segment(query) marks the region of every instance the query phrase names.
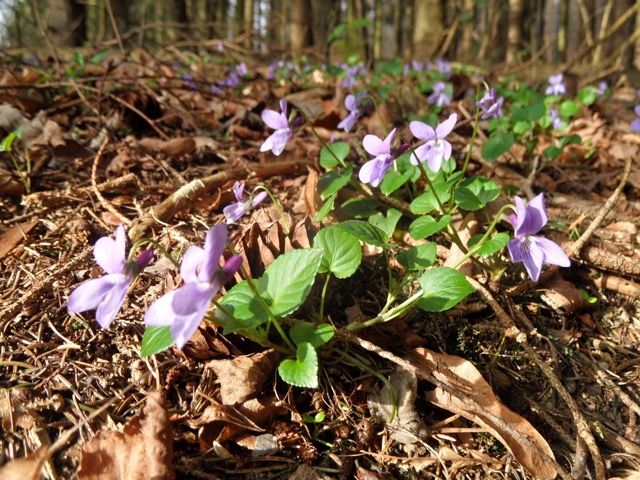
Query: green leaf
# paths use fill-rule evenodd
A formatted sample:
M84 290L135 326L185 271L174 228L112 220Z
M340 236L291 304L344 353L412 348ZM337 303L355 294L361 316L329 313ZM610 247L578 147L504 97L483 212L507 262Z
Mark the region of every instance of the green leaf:
M560 147L563 148L568 145L576 144L577 145L581 144L582 139L581 139L580 135L574 134L561 138Z
M359 218L367 218L377 212L378 205L373 199L367 198L353 198L343 203L337 213L346 217Z
M330 272L338 278L347 278L354 274L360 265L362 258L362 249L359 240L351 234L334 226L330 226L320 230L314 239L314 247L322 249L323 253L322 259L319 270L320 273Z
M559 108L559 112L562 117L569 118L574 116L580 112L580 107L575 101L571 100L565 100L560 104Z
M463 181L460 185L455 194L455 201L457 206L463 210L472 211L479 210L498 197L500 193L500 189L499 185L492 181L480 176L476 177L472 177Z
M426 238L442 230L448 226L452 219L451 215L445 215L436 220L432 216L428 215L427 216L419 217L410 224L409 228L409 232L413 238L417 240Z
M511 111L511 117L514 122L525 121L534 122L539 119L544 115L546 110L545 106L543 102L537 102L530 105L514 108Z
M408 170L402 173L395 171L390 171L386 173L379 187L382 194L387 195L387 196L398 190L400 188L411 178L414 172L412 170Z
M305 342L310 343L315 348L316 348L328 342L333 338L335 331L331 324L325 323L316 326L309 322L296 323L289 331L289 335L292 341L298 346Z
M526 121L522 120L524 121L520 121L516 122L513 128L513 131L515 134L522 135L532 129L532 126L530 122Z
M320 152L320 164L323 168L328 169L336 167L339 163L343 166L345 166L344 161L349 154L350 150L349 144L345 142L335 142L322 148Z
M227 334L244 329L251 330L267 322L270 314L266 311L247 281L244 280L231 288L219 302L221 306L233 316L230 317L220 309L216 309L215 314L217 322L224 328L224 333ZM261 281L258 279L253 281L260 292L260 285Z
M410 205L410 211L418 216L439 209L438 203L431 189L427 188L425 192L413 200ZM444 204L451 198L451 184L448 182L437 182L432 184L439 200Z
M503 232L496 233L482 245L476 252L479 256L486 256L493 255L507 246L510 238L509 234ZM483 234L476 234L469 239L468 248L473 248L483 236Z
M17 132L13 131L7 135L0 143L0 152L8 152L11 150L13 142L14 142L17 136Z
M419 279L419 283L424 293L417 303L421 309L431 312L439 312L451 309L469 294L475 290L473 286L469 283L463 274L456 270L446 267L428 269Z
M261 292L270 308L271 313L277 317L285 316L296 310L305 300L311 288L323 257L323 251L319 249L296 249L281 255L269 266L260 280Z
M554 146L550 146L546 148L545 148L543 152L543 156L547 158L552 159L556 158L562 153L562 149L558 147Z
M324 200L333 195L349 183L353 172L351 168L333 171L322 175L318 182L318 190L322 199Z
M514 143L514 136L512 132L494 131L485 144L482 149L482 157L491 162L497 160L500 156L508 151Z
M388 238L385 232L379 228L369 223L356 220L350 220L334 225L338 228L354 236L359 240L371 245L382 246L386 246Z
M296 359L287 359L282 361L278 368L278 372L283 381L297 387L310 388L318 388L318 360L317 353L312 345L308 342L304 342L297 346Z
M174 340L172 336L170 326L146 326L141 344L141 356L146 357L157 353L167 349L174 344Z
M333 195L326 199L324 204L318 211L314 217L314 221L321 222L326 216L329 212L333 210L335 201L337 197L337 194L333 194Z
M303 414L303 420L305 423L318 424L323 422L325 418L326 414L325 414L324 410L321 410L314 415L313 416L309 414Z
M435 243L431 242L426 244L415 246L407 250L403 251L398 255L398 259L402 265L409 270L419 270L433 264L436 258L436 247Z
M578 95L579 100L583 105L588 106L592 104L597 100L598 94L596 88L592 86L588 86L579 90Z
M383 213L379 212L369 217L369 223L379 228L385 232L388 238L392 237L395 230L398 222L402 216L402 214L398 209L390 208L387 212L386 217Z

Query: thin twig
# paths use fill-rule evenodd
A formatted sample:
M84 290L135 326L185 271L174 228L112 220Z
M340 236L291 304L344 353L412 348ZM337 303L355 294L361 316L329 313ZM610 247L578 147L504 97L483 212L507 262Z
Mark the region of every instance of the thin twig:
M125 224L128 225L132 222L112 206L104 197L98 188L97 179L97 169L100 159L109 140L106 136L93 160L91 175L91 181L93 192L105 209L106 209L114 215Z

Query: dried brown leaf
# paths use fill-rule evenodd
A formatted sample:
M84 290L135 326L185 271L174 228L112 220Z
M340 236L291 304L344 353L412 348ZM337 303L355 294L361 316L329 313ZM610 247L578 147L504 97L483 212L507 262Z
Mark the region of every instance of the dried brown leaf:
M196 143L193 138L187 137L181 137L165 140L150 137L141 139L138 143L145 153L153 154L154 153L161 153L169 157L179 157L185 155L192 155L196 150Z
M491 387L472 363L460 357L438 353L422 348L414 349L413 363L419 368L428 372L457 390L461 390L465 394L457 397L438 387L427 395L427 399L439 407L461 415L489 430L513 455L521 465L538 479L553 479L557 476L554 466L533 449L521 442L518 436L496 424L487 412L502 420L518 433L530 441L549 457L554 458L553 452L546 441L528 421L502 404L493 392ZM470 398L483 408L479 409L464 400L465 396Z
M42 446L37 450L22 458L16 459L8 463L0 468L0 479L5 480L39 480L41 477L41 471L44 464L48 457L47 446Z
M103 430L82 448L80 460L80 467L77 474L79 480L173 480L175 476L172 464L173 450L171 429L162 394L156 391L148 396L143 410L125 425L122 432Z
M224 405L232 405L243 402L258 395L262 389L264 383L273 371L279 356L273 349L254 354L239 356L230 359L214 360L207 363L206 367L214 371L220 384L220 397Z
M555 310L561 310L568 314L572 313L586 305L585 301L581 295L579 289L573 284L563 279L557 272L545 285L545 289L542 293L541 298Z
M26 234L38 223L38 219L32 221L15 225L10 228L6 231L0 234L0 259L1 259L17 246L22 240L26 238Z

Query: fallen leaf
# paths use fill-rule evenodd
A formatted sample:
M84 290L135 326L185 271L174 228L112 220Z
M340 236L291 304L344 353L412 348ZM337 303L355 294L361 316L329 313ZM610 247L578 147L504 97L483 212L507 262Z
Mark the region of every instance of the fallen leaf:
M386 383L380 391L370 394L367 403L372 413L381 416L391 427L391 438L404 445L411 445L417 442L427 433L428 429L415 408L415 403L417 396L417 380L415 375L411 372L398 366L391 376L389 382L394 394L392 395ZM396 410L393 406L398 405Z
M276 454L279 448L277 437L271 434L266 433L260 435L246 434L234 441L237 443L237 444L251 451L251 455L254 457Z
M6 231L0 235L0 259L1 259L17 246L22 240L26 238L26 234L36 226L38 222L37 219L32 221L15 225L14 225Z
M81 449L80 466L77 475L78 480L173 480L175 476L172 464L173 450L171 429L163 397L159 391L148 395L143 410L127 422L122 432L102 430Z
M196 143L193 138L185 137L181 137L165 140L150 137L141 139L138 143L144 152L150 154L157 153L161 153L169 157L176 157L193 154L196 150Z
M438 353L422 348L417 348L412 356L412 363L421 370L429 373L456 390L461 391L465 394L457 397L439 387L425 395L427 400L444 409L461 415L487 429L510 451L518 462L531 474L539 479L555 479L556 471L553 465L534 450L521 442L520 438L511 431L503 428L489 416L487 412L502 420L514 430L534 444L549 457L554 458L553 452L546 441L528 421L502 404L493 392L490 386L471 362L456 356ZM465 396L471 398L482 408L478 408L464 401Z
M41 471L44 464L48 457L48 451L46 447L42 446L37 450L22 458L16 459L8 463L0 468L0 478L3 480L39 480L41 477Z
M220 384L220 397L223 405L232 405L243 402L258 395L261 391L264 383L274 370L279 355L273 349L254 354L239 356L230 359L214 360L207 363L205 368L214 370Z
M554 310L561 310L569 315L578 309L584 307L586 303L577 287L564 279L557 273L545 284L545 288L541 295L542 299Z

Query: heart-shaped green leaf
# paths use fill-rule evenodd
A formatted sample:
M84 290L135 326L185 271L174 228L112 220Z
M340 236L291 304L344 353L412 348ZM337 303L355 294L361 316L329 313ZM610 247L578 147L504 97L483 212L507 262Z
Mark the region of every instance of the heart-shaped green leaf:
M420 217L413 221L409 227L409 231L412 237L417 240L426 238L442 230L448 226L452 219L451 215L445 215L436 220L432 216L428 215L426 216Z
M426 244L415 246L409 249L403 251L398 255L398 259L402 265L406 267L409 270L419 270L433 264L436 258L436 244L431 242Z
M224 313L221 309L216 309L215 314L217 321L224 329L224 333L227 334L240 330L247 329L252 329L261 325L268 320L269 315L245 279L229 290L219 303L224 309ZM253 280L259 286L260 280ZM229 317L225 312L229 312L233 317Z
M500 186L494 182L483 177L479 176L467 179L461 183L455 194L455 201L457 206L463 210L472 211L479 210L498 197L500 193Z
M485 241L483 245L476 250L476 253L481 256L487 256L492 255L503 249L508 243L510 238L509 234L502 232L494 234L491 238ZM482 238L483 234L478 234L471 237L468 243L468 248L473 248L479 241Z
M350 147L348 143L344 142L335 142L322 148L320 152L320 165L326 169L335 167L339 163L344 166L344 162L350 151Z
M451 309L469 294L475 290L462 273L451 268L445 267L428 269L419 279L419 283L424 292L421 298L418 302L418 306L423 309L430 312L438 312Z
M338 278L347 278L354 274L361 262L362 258L362 249L359 240L349 233L334 226L330 226L320 230L314 240L314 247L322 249L323 255L319 270L320 273L330 272Z
M326 323L316 326L309 322L298 322L289 330L289 335L291 339L296 345L300 345L305 342L310 343L315 349L331 340L335 333L334 329L331 325Z
M398 209L390 208L387 212L386 217L383 213L379 212L369 217L369 223L379 228L384 231L388 238L392 237L392 236L395 231L398 222L402 216L402 214Z
M385 232L379 228L369 223L356 220L350 220L334 225L338 228L347 232L362 241L371 245L382 246L386 245L388 238Z
M302 342L297 348L296 359L287 359L282 361L278 368L278 372L281 378L287 383L294 386L306 388L318 388L318 360L317 353L311 343L307 342Z
M167 349L174 344L174 340L171 334L170 326L146 326L141 344L141 356L146 357Z

